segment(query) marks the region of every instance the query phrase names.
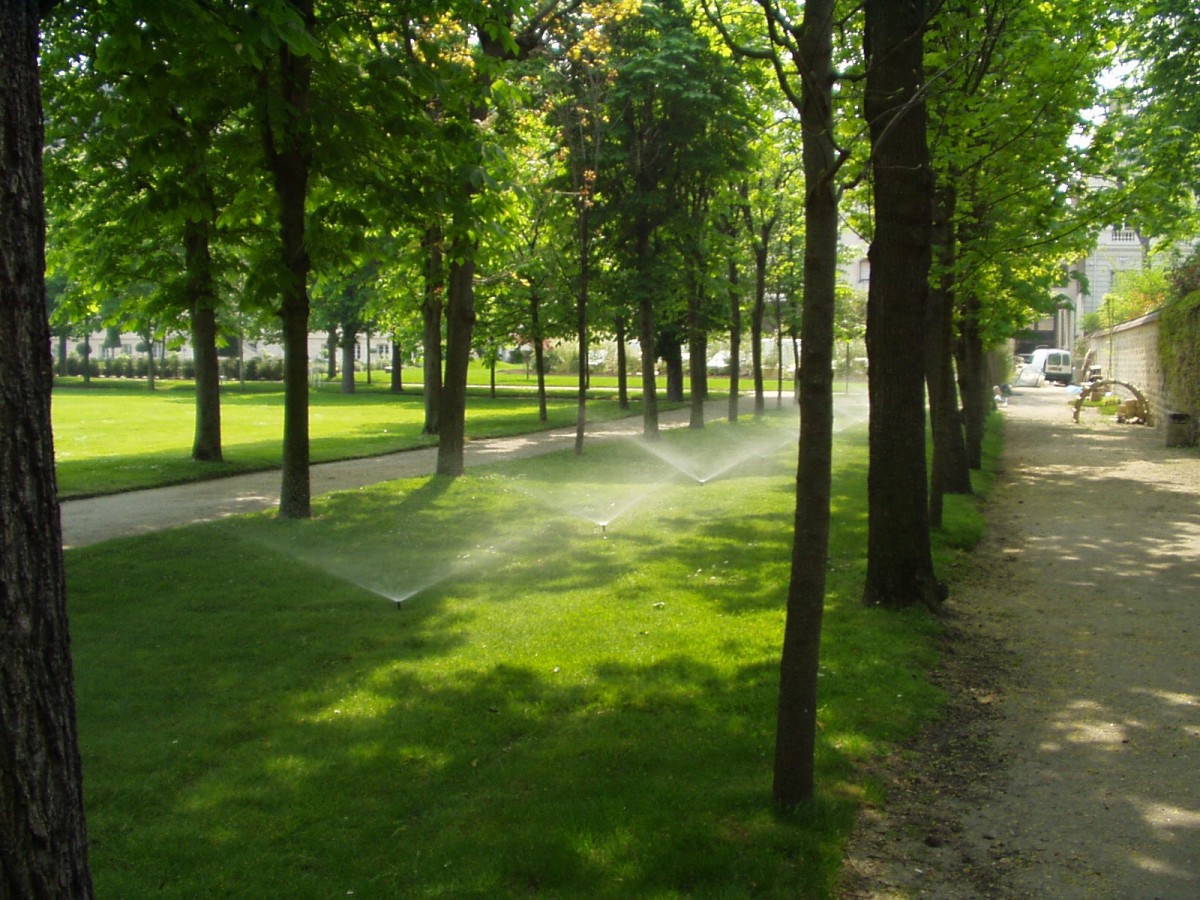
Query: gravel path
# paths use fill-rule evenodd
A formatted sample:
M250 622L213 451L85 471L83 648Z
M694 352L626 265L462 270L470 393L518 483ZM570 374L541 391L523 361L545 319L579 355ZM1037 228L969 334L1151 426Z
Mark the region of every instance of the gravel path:
M1162 431L1112 422L1085 411L1081 425L1072 424L1065 390L1049 387L1022 391L1007 406L1004 468L988 509L989 531L966 580L953 585L943 666L936 674L951 696L947 716L879 774L889 786L889 804L865 814L849 853L844 898L1200 898L1200 525L1200 457L1194 449L1165 449Z

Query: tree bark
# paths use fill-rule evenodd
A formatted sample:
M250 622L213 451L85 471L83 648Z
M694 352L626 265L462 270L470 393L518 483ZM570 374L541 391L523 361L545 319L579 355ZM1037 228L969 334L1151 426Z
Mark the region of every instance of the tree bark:
M576 326L580 364L577 404L576 429L574 451L577 456L583 452L586 427L587 391L588 384L587 361L589 346L587 323L587 312L590 288L590 260L591 238L590 213L591 194L581 197L579 209L578 231L580 248L580 268L579 285L576 300Z
M971 293L963 297L958 336L955 347L959 386L963 405L963 421L968 462L971 469L979 469L982 465L982 448L985 424L990 405L991 396L986 375L986 360L980 326L980 318L982 305L977 295Z
M926 329L926 375L933 440L930 485L929 514L931 527L941 528L943 519L944 495L948 493L970 494L972 489L958 405L958 393L954 378L953 355L954 321L954 286L956 250L953 222L957 195L952 184L936 189L934 196L934 247L938 262L936 284L930 289Z
M790 810L813 798L815 787L815 756L818 671L829 537L833 411L832 376L834 301L838 233L837 196L834 180L840 162L833 141L832 89L833 79L832 40L834 0L806 0L800 44L794 60L802 82L800 111L803 142L806 229L800 398L801 416L792 559L781 660L774 766L773 797L780 809Z
M728 421L735 424L739 418L740 372L741 314L739 271L736 261L731 258L728 263L728 286L730 305L730 340L729 361L730 369L728 411Z
M931 187L923 86L923 34L926 16L924 0L867 0L864 46L868 63L864 107L871 135L873 180L876 215L874 239L869 252L872 274L868 297L867 339L870 401L868 495L869 499L867 572L863 604L903 609L921 603L936 608L945 595L934 575L929 531L924 408L924 330L931 256Z
M397 339L397 335L394 332L391 337L391 366L390 389L392 393L404 393L403 378L403 356L402 349Z
M684 399L682 352L682 343L678 328L672 324L660 329L656 339L656 354L664 362L666 381L666 397L669 402L682 403Z
M755 278L754 299L751 311L751 355L754 390L754 416L762 416L765 411L765 399L762 357L762 340L765 305L767 260L768 251L765 242L756 240L754 249L755 267Z
M441 227L433 224L426 230L423 241L424 259L422 316L423 320L423 370L425 419L422 433L430 435L438 433L442 390L442 332L444 277L442 246L443 237Z
M449 274L445 379L441 394L442 401L439 416L439 444L436 471L440 475L459 476L464 472L466 387L471 348L471 341L475 317L474 294L474 247L469 239L464 236L455 240Z
M327 334L326 349L327 362L326 377L328 381L333 382L337 377L339 369L338 357L340 344L338 336L338 327L336 323L331 323Z
M5 485L0 494L0 897L27 898L92 898L77 728L51 418L52 364L49 327L46 319L41 105L38 76L38 4L29 0L0 3L0 424L0 467Z
M705 383L706 367L706 343L703 328L701 308L703 297L701 285L702 273L697 270L695 280L689 292L688 315L688 332L690 395L689 428L700 429L705 426L704 404L706 399Z
M545 378L544 349L540 316L541 299L538 287L533 287L530 294L530 311L535 367L537 379L537 392L539 411L539 420L545 422L548 418Z
M621 410L628 410L630 406L628 390L627 352L626 348L627 338L625 317L618 315L614 321L615 336L618 357L617 364L618 392L618 405Z
M636 229L636 258L639 282L638 289L639 336L641 355L643 415L643 436L652 440L658 438L658 416L655 367L656 357L654 304L650 270L651 264L651 224L644 218L638 221Z
M342 374L340 388L341 394L354 394L356 390L356 367L355 352L357 345L357 331L353 323L347 322L342 324L342 336L340 344Z
M311 162L311 127L308 116L312 70L311 59L292 53L286 43L279 48L279 88L282 110L278 124L272 122L270 110L273 105L268 91L264 91L264 140L267 160L278 198L281 246L284 277L280 311L283 335L285 396L281 494L278 515L287 518L307 518L311 515L310 456L308 410L309 372L308 345L309 302L307 284L310 264L305 240L307 192ZM313 0L288 0L310 32L314 24Z
M216 308L218 303L212 269L208 221L194 220L186 223L184 236L185 252L186 288L190 313L196 385L195 425L192 458L198 461L222 461L222 448L220 392L220 367L216 344L217 334Z

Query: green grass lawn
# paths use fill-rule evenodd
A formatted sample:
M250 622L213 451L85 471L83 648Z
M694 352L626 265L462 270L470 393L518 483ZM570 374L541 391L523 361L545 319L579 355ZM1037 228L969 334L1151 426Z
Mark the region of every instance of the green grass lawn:
M144 382L94 379L86 388L78 379L57 382L52 396L59 496L67 498L205 479L279 466L282 452L283 389L280 383L251 383L225 386L222 391L223 463L199 463L190 459L194 430L194 386L192 382L159 381L154 392L147 390ZM310 393L310 436L312 462L377 455L436 443L436 438L421 434L424 418L423 398L417 390L393 395L377 374L372 385L359 384L355 394L341 394L333 384ZM486 390L475 389L469 398L466 425L469 438L491 437L573 424L576 416L575 396L553 395L548 399L548 423L539 421L536 397L526 389L491 398ZM614 394L603 393L588 400L588 416L594 422L621 415Z
M859 804L877 791L861 765L909 734L939 708L939 693L925 680L939 626L928 614L864 610L858 602L865 565L865 427L839 434L820 712L819 800L793 817L773 815L769 804L779 649L788 571L796 453L793 415L664 433L661 448L701 478L731 467L702 485L632 441L490 466L485 474L405 480L316 498L311 521L285 521L264 513L66 552L92 861L99 897L226 897L826 897ZM938 553L942 571L958 566L981 521L972 502L953 502Z

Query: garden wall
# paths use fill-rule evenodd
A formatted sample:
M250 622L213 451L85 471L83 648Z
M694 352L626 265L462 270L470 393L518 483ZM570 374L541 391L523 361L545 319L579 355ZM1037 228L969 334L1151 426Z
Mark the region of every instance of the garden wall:
M1086 334L1080 341L1084 352L1093 352L1091 364L1102 367L1104 378L1128 382L1139 388L1148 398L1156 427L1163 428L1165 423L1164 412L1176 409L1169 386L1165 383L1159 352L1159 313L1153 313L1114 327Z

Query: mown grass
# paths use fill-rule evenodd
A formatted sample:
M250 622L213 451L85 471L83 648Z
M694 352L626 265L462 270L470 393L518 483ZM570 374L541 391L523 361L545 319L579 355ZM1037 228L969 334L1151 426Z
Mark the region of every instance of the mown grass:
M59 381L52 394L59 497L69 498L227 476L281 465L284 391L278 382L226 386L222 392L223 463L200 463L191 459L195 420L195 394L192 382L161 381L152 393L141 382L96 378L87 388L77 381ZM341 394L333 385L311 392L309 417L312 462L378 455L437 443L436 438L421 433L424 420L423 396L413 391L393 395L377 376L373 385L359 384L355 394ZM491 398L485 390L475 389L469 398L466 423L469 438L493 437L573 424L577 410L575 397L559 395L548 398L548 422L539 421L536 398L527 391ZM629 413L619 410L614 396L604 395L588 399L589 420L600 421ZM640 407L635 401L630 412L636 414Z
M226 897L826 897L858 804L875 790L859 765L909 734L939 708L940 694L925 681L939 625L928 614L867 611L859 605L865 548L865 428L839 434L820 707L819 800L791 818L772 813L769 800L779 646L788 573L795 464L794 417L783 413L762 421L664 433L661 450L702 477L737 462L703 486L634 442L594 445L581 459L565 453L496 465L458 479L418 478L317 498L312 521L289 522L264 514L67 551L69 589L93 864L99 896ZM946 511L951 523L968 511L957 503ZM943 561L962 551L938 544Z

